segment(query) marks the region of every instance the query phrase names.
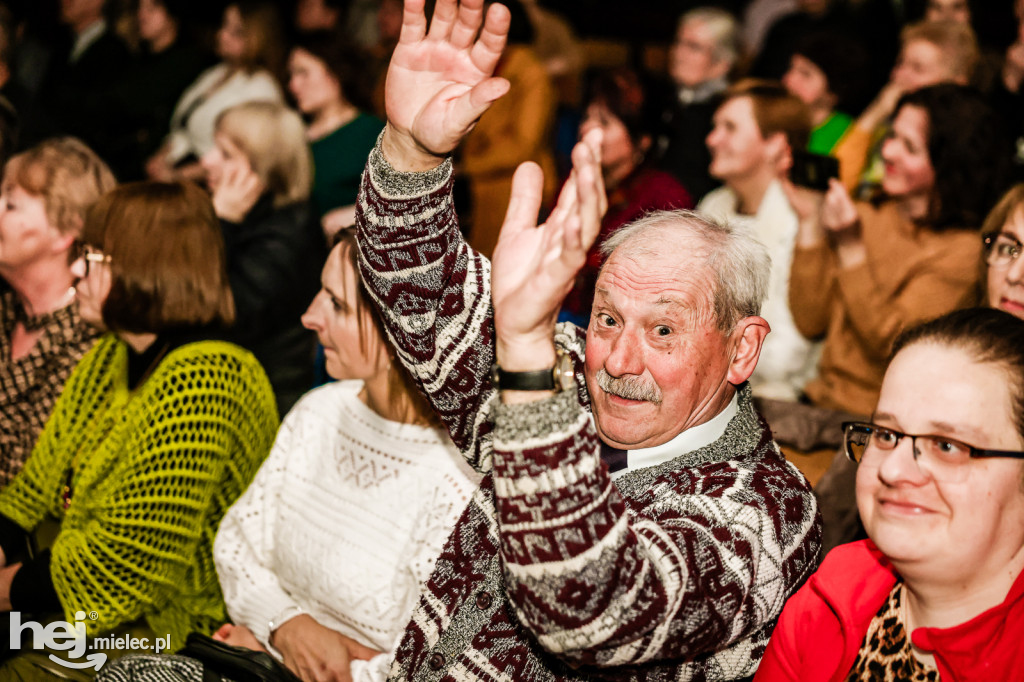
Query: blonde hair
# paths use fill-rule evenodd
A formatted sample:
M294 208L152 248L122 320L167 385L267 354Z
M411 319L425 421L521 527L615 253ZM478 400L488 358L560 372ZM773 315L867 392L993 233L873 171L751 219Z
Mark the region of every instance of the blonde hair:
M42 198L47 218L62 234L79 235L82 230L87 210L103 195L115 187L116 181L108 166L87 146L76 138L64 137L47 140L26 151L11 158L5 167L5 178L13 182L30 194Z
M278 103L259 101L241 104L225 111L218 119L216 130L230 139L246 156L254 172L259 176L267 190L272 194L274 206L278 207L308 199L312 185L312 156L306 140L304 123L297 113Z
M972 77L979 58L979 50L975 33L968 25L952 21L922 21L905 27L901 34L901 44L904 48L910 43L920 41L934 45L943 54L943 63L951 75L962 78L965 83Z

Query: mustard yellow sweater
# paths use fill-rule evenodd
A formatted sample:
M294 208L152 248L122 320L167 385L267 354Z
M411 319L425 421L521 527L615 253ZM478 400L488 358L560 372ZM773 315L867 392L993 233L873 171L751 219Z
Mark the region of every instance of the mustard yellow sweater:
M247 486L271 447L278 421L273 392L262 368L248 351L221 341L197 341L173 349L135 390L128 389L128 347L114 335L107 335L84 357L73 372L23 471L0 495L0 512L30 532L48 515L60 521L60 531L51 550L50 572L68 622L78 610L98 613L98 621L85 620L90 636L144 618L159 637L170 633L173 648L181 647L189 631L208 631L225 620L224 607L212 558L213 539L223 514ZM63 489L70 479L72 494L65 510Z

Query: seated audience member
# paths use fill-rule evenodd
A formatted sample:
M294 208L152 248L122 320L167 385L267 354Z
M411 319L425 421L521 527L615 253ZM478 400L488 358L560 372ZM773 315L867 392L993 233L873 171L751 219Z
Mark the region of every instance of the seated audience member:
M354 223L355 203L366 158L383 126L383 122L365 111L369 104L360 57L332 34L321 32L299 36L289 58L289 90L294 97L299 111L309 118L307 133L312 153L314 173L311 197L326 233L330 235Z
M74 292L75 278L68 262L80 235L87 209L116 183L106 165L80 141L70 138L49 140L11 159L5 167L0 194L0 380L0 489L7 485L23 467L71 371L100 334L99 330L82 321Z
M789 92L800 99L809 109L812 127L807 148L812 153L829 155L854 121L846 112L851 104L856 101L864 79L863 71L867 65L860 44L837 33L819 32L806 37L797 45L788 70L782 78L782 83Z
M575 170L546 224L535 226L544 191L541 170L533 163L520 167L493 266L464 243L451 205L451 153L475 119L509 88L495 73L510 15L494 4L484 16L482 0L438 0L428 34L422 2L407 0L401 38L387 75L389 122L369 161L357 214L361 274L401 358L428 396L466 458L486 476L442 551L394 657L391 680L483 674L529 680L587 680L599 671L632 679L741 678L752 674L783 601L815 566L819 531L814 502L805 479L783 459L753 407L747 382L768 326L758 313L768 282L768 253L754 239L689 212L662 212L618 230L607 240L590 330L555 324L558 310L599 231L605 197L600 170L600 131L590 131L574 152ZM615 474L598 454L604 442Z
M339 0L298 0L294 4L295 8L294 23L298 33L308 33L326 31L340 37L345 18L345 10L348 4Z
M557 94L546 69L531 47L535 34L527 12L519 0L503 0L503 4L513 13L507 47L497 68L497 75L510 82L510 95L496 102L473 128L462 147L458 167L468 181L470 207L467 216L469 239L474 248L486 257L490 257L497 241L502 222L502 207L508 206L513 174L519 164L529 160L538 163L545 172L545 203L550 204L555 197L557 187L552 134L557 106Z
M176 104L184 91L212 61L187 36L188 4L180 0L139 0L136 13L139 36L142 42L141 53L135 58L127 75L116 87L117 106L126 125L120 136L122 148L119 152L124 170L119 173L122 180L145 177L145 163L161 146Z
M169 180L178 178L199 179L204 175L198 160L213 148L216 122L225 110L242 103L256 101L283 101L278 79L284 60L280 21L275 6L268 0L239 0L228 5L224 11L223 23L217 33L216 52L221 62L203 72L181 96L174 109L170 122L170 131L159 151L147 162L146 171L152 180Z
M728 85L727 79L739 56L738 26L734 16L720 8L702 7L688 11L680 18L675 39L670 49L668 69L673 91L670 95L670 103L662 114L663 129L658 139L656 152L659 166L674 175L697 202L718 184L708 172L710 157L704 141L712 128L712 118Z
M807 385L804 392L815 406L867 416L875 407L890 346L901 330L968 304L976 298L981 246L977 230L1005 184L1008 148L997 129L993 113L974 89L945 83L905 94L896 105L891 134L883 147L885 199L878 204L854 203L840 183L834 180L822 203L820 194L802 190L789 194L800 221L790 280L790 308L798 328L809 338L825 337L818 378ZM827 549L842 541L857 523L852 501L852 470L837 458L833 469L819 485Z
M323 286L302 321L317 333L326 350L328 374L340 381L307 394L286 419L270 456L246 494L226 513L215 542L215 559L232 625L225 625L216 636L226 641L258 649L271 645L283 656L286 665L305 679L348 659L345 650L355 642L353 658L366 648L378 652L369 662L352 661L353 680L385 680L391 653L410 618L421 584L428 578L442 546L471 497L479 477L462 458L388 344L379 317L359 281L354 231L343 231L324 268Z
M305 127L298 114L277 103L253 102L228 109L217 121L214 148L202 158L225 242L230 283L237 316L230 339L252 351L266 371L275 392L279 413L284 415L312 385L316 336L303 328L300 317L319 286L318 274L326 257L326 244L309 197L312 178L311 156L305 137Z
M985 259L987 267L987 305L1000 309L1024 319L1024 259L1020 258L1024 242L1024 184L1017 184L1003 197L986 219L982 231Z
M1024 661L1020 640L1024 630L1024 357L1024 322L1004 312L985 308L960 310L907 332L897 343L871 421L845 423L845 452L857 464L856 499L869 539L836 548L786 605L754 680L758 681L911 680L1019 680Z
M27 112L23 112L23 144L32 145L57 135L72 135L81 139L107 161L115 150L115 141L122 131L116 107L112 106L114 88L123 76L130 57L128 49L103 16L107 0L63 0L59 3L61 24L68 30L68 34L60 36L50 55L34 106Z
M762 314L771 326L772 333L765 339L757 365L749 381L755 396L783 400L796 400L807 381L814 376L819 345L804 337L796 327L789 309L787 296L791 261L797 232L797 217L790 206L781 184L792 162L792 150L806 148L810 124L809 113L805 105L774 81L744 80L738 83L728 91L714 118L714 127L706 141L712 157L710 173L726 184L706 195L698 207L701 212L743 229L766 246L771 258L771 276Z
M98 615L83 622L88 635L163 637L177 649L190 631L210 632L224 621L224 608L212 557L213 536L225 511L245 489L269 451L278 423L271 388L261 367L249 352L219 339L220 327L232 321L233 308L216 217L205 193L193 184L136 183L118 187L103 197L89 213L82 236L83 251L73 265L82 319L109 331L82 359L69 379L24 469L0 495L0 601L6 609L73 623L79 611ZM74 653L26 647L0 665L2 679L34 679L68 670L50 658ZM50 516L59 524L51 548L23 560L17 549L26 547L26 534L44 534ZM114 657L124 652L111 648L104 653Z
M843 185L857 198L870 199L880 186L884 173L884 162L881 156L881 148L890 130L889 121L895 110L895 105L902 95L930 85L949 82L965 85L969 82L978 58L978 47L973 31L966 25L953 22L922 22L905 27L901 35L901 50L888 82L848 130L844 138L833 152L840 162L840 174Z
M602 220L599 235L587 255L587 262L577 275L574 287L563 304L562 318L584 328L588 326L596 281L602 260L600 246L614 230L635 220L648 211L692 208L694 204L685 188L669 174L655 169L646 160L651 147L656 115L636 73L626 67L595 73L590 85L585 116L579 131L581 138L590 130L598 127L603 133L601 164L605 190L608 196L608 211Z

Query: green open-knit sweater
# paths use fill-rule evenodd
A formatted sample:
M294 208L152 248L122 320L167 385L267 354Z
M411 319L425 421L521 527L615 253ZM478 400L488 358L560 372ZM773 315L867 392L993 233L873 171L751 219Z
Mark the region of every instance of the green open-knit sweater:
M73 372L23 471L0 495L0 512L30 532L48 515L61 522L50 560L52 580L68 621L73 621L75 611L96 612L98 620L84 620L91 636L144 618L159 637L170 633L172 648L183 646L187 633L196 630L207 632L224 621L225 613L212 557L213 539L223 514L247 486L270 449L278 423L273 393L262 367L249 352L223 341L197 341L173 349L135 390L128 389L128 347L114 335L107 335L84 357ZM62 494L70 473L72 493L70 504L65 510Z

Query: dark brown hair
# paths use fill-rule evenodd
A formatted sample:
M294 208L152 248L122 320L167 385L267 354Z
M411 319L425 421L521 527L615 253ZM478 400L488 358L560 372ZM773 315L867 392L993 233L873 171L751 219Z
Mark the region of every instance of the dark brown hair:
M391 359L388 381L389 402L402 406L411 423L428 424L436 427L441 424L432 407L419 388L415 380L396 357L379 312L362 282L358 265L358 248L355 229L351 227L337 231L332 240L332 252L337 248L341 260L353 269L359 281L355 307L360 351L365 353L368 345L372 338L371 333L377 336L383 350ZM363 322L368 319L372 324L368 329ZM341 290L340 295L347 295L347 291Z
M226 6L237 8L241 17L244 33L244 52L241 62L244 69L250 73L263 69L269 71L279 82L284 74L285 54L285 43L280 12L275 4L266 0L235 0Z
M88 213L82 241L101 250L110 257L111 287L102 309L103 322L110 330L134 333L153 333L209 325L230 326L236 313L227 275L224 244L214 209L207 193L192 183L135 182L120 186L102 197Z
M903 349L919 343L930 343L964 350L977 362L998 365L1004 369L1013 411L1012 415L1019 433L1024 439L1024 321L1007 312L991 308L976 307L958 310L905 331L895 341L890 361Z

